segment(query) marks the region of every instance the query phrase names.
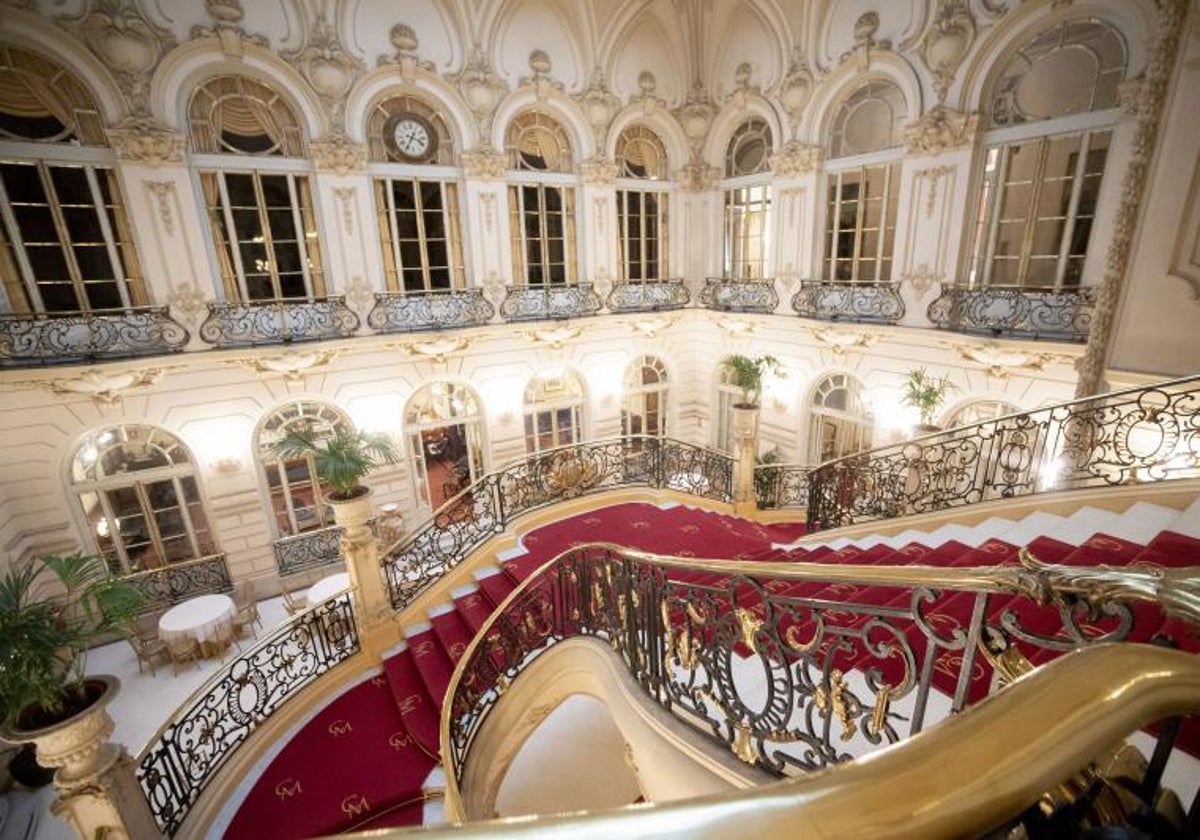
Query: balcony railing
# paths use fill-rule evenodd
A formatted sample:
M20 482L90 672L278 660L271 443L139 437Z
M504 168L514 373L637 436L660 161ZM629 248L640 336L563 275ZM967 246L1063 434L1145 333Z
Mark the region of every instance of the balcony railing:
M433 290L423 292L394 292L376 293L374 306L367 315L367 325L374 331L384 333L399 333L481 326L489 322L495 313L495 307L485 299L481 289Z
M154 612L203 594L230 592L233 588L225 554L216 554L189 561L170 564L162 567L134 573L123 578L137 589L144 599L143 612ZM114 561L110 558L110 568Z
M607 305L611 311L621 313L673 310L686 307L690 301L690 294L682 279L667 279L663 280L622 282L615 284L607 299Z
M525 286L510 286L500 308L501 317L507 322L565 319L596 315L604 304L589 282L575 285Z
M137 759L136 776L157 825L166 837L173 836L218 770L268 717L319 677L359 651L360 645L355 622L351 592L343 592L289 620L250 650L239 655L192 695L148 743Z
M836 283L809 281L803 282L790 303L793 309L799 316L820 320L871 323L895 323L902 319L905 313L905 307L899 293L899 284L880 284Z
M487 475L444 504L427 523L385 554L383 560L392 605L401 609L493 535L502 532L517 517L541 507L570 498L630 486L663 488L724 502L731 502L733 461L729 456L681 441L629 435L623 438L561 447L534 456Z
M808 529L832 528L905 515L932 512L986 501L1067 489L1200 477L1200 375L1153 386L1124 390L966 426L830 461L809 472Z
M757 506L761 509L797 508L804 509L808 504L808 475L811 470L807 467L789 464L776 463L757 465L754 472L754 483Z
M774 312L779 302L774 282L770 280L742 280L723 278L707 278L699 298L701 306L712 310L768 314Z
M273 540L273 551L275 556L278 574L282 578L292 575L340 563L343 559L341 551L341 541L343 530L340 526L330 526Z
M344 338L354 334L360 323L357 315L345 305L343 296L312 299L280 299L257 301L246 303L208 303L209 314L200 328L200 336L204 341L219 347L228 347L324 340Z
M1083 342L1087 340L1096 301L1096 289L1092 287L1060 291L1035 289L946 287L930 305L927 313L930 320L940 328L958 332L1002 337L1048 339L1067 342Z
M142 307L138 308L72 313L10 314L0 315L0 365L15 367L166 354L180 351L189 341L189 332L171 317L167 308Z

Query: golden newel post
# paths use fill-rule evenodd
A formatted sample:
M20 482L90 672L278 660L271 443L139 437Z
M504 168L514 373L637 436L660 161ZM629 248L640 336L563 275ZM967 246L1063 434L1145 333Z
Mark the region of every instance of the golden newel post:
M733 407L734 466L733 479L733 497L735 513L741 516L752 515L757 509L754 475L758 445L758 426L759 408L755 405L738 405Z
M351 584L356 594L355 613L360 641L364 651L371 657L381 653L384 646L379 626L390 613L390 602L381 569L379 543L369 525L372 516L371 493L368 488L365 492L350 500L330 500L336 523L344 529L341 542L342 550Z

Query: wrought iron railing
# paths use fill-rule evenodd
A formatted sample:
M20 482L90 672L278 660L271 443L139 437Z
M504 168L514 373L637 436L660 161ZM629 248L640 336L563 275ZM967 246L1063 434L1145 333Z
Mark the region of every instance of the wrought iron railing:
M1129 389L982 422L845 457L820 465L809 472L808 529L825 529L898 516L944 510L984 501L1028 495L1055 489L1075 489L1200 476L1200 375L1146 387Z
M808 504L808 474L811 468L794 464L772 463L755 466L754 483L757 506L761 509L797 508L804 509Z
M779 302L774 281L769 279L755 280L741 280L726 278L707 278L699 297L701 306L714 310L766 314L774 312Z
M345 303L342 296L310 299L282 299L255 301L244 303L208 303L209 315L200 327L200 338L206 342L222 347L298 342L344 338L353 335L359 327L359 318Z
M801 283L791 302L792 309L800 316L819 320L873 323L896 323L904 317L905 307L899 292L899 284L836 283L830 282L808 281Z
M611 545L593 544L568 550L524 581L486 621L457 665L443 705L442 754L448 769L448 802L456 799L472 743L512 681L541 654L571 637L597 637L611 646L649 697L747 763L779 776L797 776L857 757L920 732L926 726L985 697L994 690L993 673L1004 684L1065 652L1106 642L1145 641L1162 628L1165 614L1183 618L1183 634L1200 618L1200 567L1163 570L1158 568L1100 569L1043 564L1025 552L1020 566L964 568L713 561L655 556Z
M273 540L273 547L278 573L281 578L300 573L337 564L342 562L341 541L343 530L340 526L330 526Z
M240 654L187 700L148 743L137 759L136 776L160 831L172 837L217 771L267 718L294 697L298 692L360 649L350 592L344 592L296 616L244 654Z
M589 282L569 285L510 286L500 308L501 317L508 322L562 319L596 315L604 304Z
M167 308L140 307L125 309L72 313L0 314L0 365L17 367L165 354L181 351L189 340L189 332L171 317Z
M411 332L481 326L487 324L495 313L495 307L484 297L482 289L457 289L399 293L393 292L376 293L374 306L367 315L367 325L373 330L384 333Z
M547 451L487 475L444 504L425 525L384 553L383 562L392 605L400 610L492 536L502 532L517 517L547 505L583 495L632 486L669 489L723 502L731 502L733 460L727 455L676 440L637 436L567 446Z
M682 279L666 279L662 280L633 281L616 283L607 298L607 305L611 311L621 313L673 310L683 308L689 304L691 296Z
M942 288L941 295L930 304L927 313L929 319L940 328L958 332L1010 337L1048 339L1070 342L1087 341L1096 301L1096 288L1090 287L1058 291L1052 290L1007 288L963 288L951 286Z
M194 597L205 594L230 592L233 588L225 554L216 554L184 562L172 564L127 575L122 578L135 587L143 598L142 611L147 613L161 610Z

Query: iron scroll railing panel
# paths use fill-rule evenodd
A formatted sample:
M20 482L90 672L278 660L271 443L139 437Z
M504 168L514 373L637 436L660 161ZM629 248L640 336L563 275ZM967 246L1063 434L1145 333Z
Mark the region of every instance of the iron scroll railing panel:
M619 313L675 310L686 307L690 303L691 296L682 279L668 279L664 280L623 282L615 284L607 299L608 306L611 311Z
M740 280L725 278L707 278L699 297L700 304L704 307L712 310L767 314L774 312L779 301L773 280Z
M501 317L509 322L566 319L596 315L602 308L603 302L590 283L531 286L513 286L508 288L507 293L500 306Z
M120 310L102 310L76 313L12 314L0 315L0 366L24 366L73 363L83 361L166 354L182 351L189 340L189 331L171 317L167 308L139 307Z
M135 573L122 578L137 589L143 600L142 611L146 613L159 611L199 595L230 592L233 588L225 554L218 554ZM109 558L110 568L114 562L114 558Z
M278 539L272 543L278 572L281 578L342 562L341 541L343 530L339 525L326 527Z
M359 318L345 303L342 296L332 296L327 298L266 300L243 303L208 303L209 315L200 327L200 338L219 347L228 347L338 339L352 336L360 326Z
M516 517L544 506L580 496L618 488L638 486L668 489L722 502L732 501L733 461L729 456L676 440L631 436L619 439L574 445L547 451L486 476L443 505L424 526L384 554L383 561L392 606L400 610L492 536L503 531Z
M374 305L367 317L367 324L373 331L385 333L400 333L482 326L488 323L495 314L495 307L484 297L482 289L436 290L418 293L376 293Z
M966 426L827 462L809 472L808 527L812 531L1056 490L1115 485L1200 476L1200 379L1199 375L1150 387L1121 391Z
M904 317L905 307L899 292L899 283L865 284L849 283L803 282L791 301L792 309L801 316L820 320L894 324Z
M138 758L136 776L160 831L173 837L213 776L259 725L310 683L360 650L350 592L342 593L297 616L246 653L240 655L190 698L151 740Z
M1095 307L1097 290L1091 287L1068 290L1054 290L1007 288L960 288L951 286L943 288L941 295L930 304L927 313L930 320L940 328L958 332L1012 337L1049 339L1070 342L1082 342L1087 340Z
M754 482L757 507L764 510L787 508L805 509L808 504L808 475L811 468L792 464L761 464L755 467Z
M1172 603L1166 588L1145 587L1159 571L1082 570L1024 559L1023 565L959 569L685 560L648 555L609 545L589 545L567 551L520 585L482 628L456 668L443 709L443 749L456 790L477 734L508 685L537 657L568 637L593 637L607 642L650 698L745 761L778 776L797 775L860 756L920 732L926 725L982 699L995 689L994 674L1004 683L1064 652L1104 642L1147 641L1164 623L1159 603ZM1200 568L1174 570L1187 593L1177 600L1196 599Z

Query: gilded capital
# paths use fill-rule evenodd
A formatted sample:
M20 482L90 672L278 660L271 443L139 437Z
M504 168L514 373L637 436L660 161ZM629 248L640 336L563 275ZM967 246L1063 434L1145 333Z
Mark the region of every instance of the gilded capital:
M609 186L613 184L618 171L616 164L600 158L583 161L579 165L579 173L585 185L604 186Z
M184 158L185 139L182 134L166 128L145 122L127 123L107 130L108 139L118 158L155 167L169 163L182 163Z
M910 154L934 156L947 151L969 146L973 143L978 125L978 115L974 113L962 113L938 105L904 128L904 138Z
M353 143L343 135L335 135L321 141L317 141L309 143L309 150L318 171L330 172L340 175L356 174L365 171L367 159L367 149L365 145Z
M475 152L464 152L460 157L460 163L463 169L464 178L489 181L503 180L504 176L506 157L502 154L489 151L477 151Z
M820 166L823 158L823 148L815 145L804 145L792 140L783 146L781 150L770 157L770 165L774 176L782 178L797 177L814 171Z
M719 170L702 162L694 162L686 165L677 172L677 180L682 191L700 192L713 189L720 176Z

